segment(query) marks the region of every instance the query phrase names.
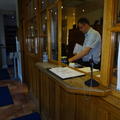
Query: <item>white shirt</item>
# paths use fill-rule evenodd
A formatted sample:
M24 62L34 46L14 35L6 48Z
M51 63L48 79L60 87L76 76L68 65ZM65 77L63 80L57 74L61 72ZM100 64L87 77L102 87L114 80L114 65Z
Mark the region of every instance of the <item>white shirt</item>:
M83 45L83 49L87 47L88 47L92 48L88 55L87 55L82 58L84 62L89 62L89 61L93 55L93 60L95 64L98 64L100 62L101 48L101 37L99 33L100 32L98 32L92 28L88 29L90 30L85 34L85 40Z

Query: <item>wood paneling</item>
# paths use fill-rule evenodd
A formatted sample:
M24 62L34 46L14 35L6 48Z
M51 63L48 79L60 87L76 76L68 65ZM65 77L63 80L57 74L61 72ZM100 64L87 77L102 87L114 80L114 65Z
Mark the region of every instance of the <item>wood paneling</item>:
M111 40L112 35L111 37L111 31L108 30L112 27L113 23L113 16L114 10L113 12L114 4L114 0L105 0L104 3L104 24L103 35L102 50L102 57L101 72L101 83L106 86L109 86L111 76L110 76L111 74L113 59L112 60L113 55L112 57L113 49L113 42L115 41ZM107 57L108 56L110 57Z
M61 100L60 103L61 101L60 108L60 120L74 120L75 118L75 95L68 93L63 89L61 89L61 97L60 95Z
M55 79L50 76L42 71L39 71L39 76L40 74L39 80L38 80L41 87L39 87L40 94L39 98L40 108L41 112L42 120L120 120L119 118L120 118L119 112L120 110L106 101L107 98L105 97L98 97L75 94L72 94L68 92L57 83Z
M23 13L22 17L21 18L21 25L22 36L21 40L22 42L23 58L24 74L24 78L25 82L29 85L29 89L32 94L35 98L38 103L40 110L42 120L120 120L120 108L117 107L118 103L119 102L111 99L113 98L109 96L107 97L98 97L82 95L75 93L73 89L69 86L69 90L68 90L65 85L64 88L62 83L61 85L61 82L58 84L57 80L49 75L43 71L39 70L35 67L35 63L40 60L41 52L40 54L36 56L27 52L25 44L27 43L25 42L27 37L27 28L29 20L27 20L27 13L25 7L26 9L27 4L29 4L29 1L26 3L22 0L21 13ZM113 22L113 16L114 0L105 0L104 3L105 3L104 16L103 46L102 55L102 60L101 79L101 83L106 86L109 86L110 81L110 77L112 62L112 54L113 42L115 42L111 40L111 32L112 30L115 32L119 31L119 28L117 27L113 29L112 26ZM50 20L49 22L50 17L47 11L48 23L48 48L49 60L50 58L50 45L51 41L49 35L50 37ZM37 30L39 35L37 36L41 35L39 29L40 25L39 19L40 15L37 11L37 15L32 19L35 19L37 23ZM58 37L59 41L59 46L61 46L61 31L61 21L59 21L59 27L58 29L60 33ZM72 85L74 83L76 88L79 82L79 86L84 84L80 84L84 81L77 80L75 80L77 81L71 81ZM61 19L61 2L58 2L59 12L59 19ZM61 50L60 52L61 47L59 47L59 53L61 56ZM70 82L66 81L65 83L70 85L71 86ZM90 87L91 93L93 93L93 89L91 88ZM101 92L97 92L97 94L101 94ZM80 93L81 89L77 92ZM38 10L39 6L37 6L37 10ZM60 55L59 57L59 62L60 60ZM48 11L48 8L45 9ZM112 29L110 32L111 27ZM108 56L110 57L105 57Z

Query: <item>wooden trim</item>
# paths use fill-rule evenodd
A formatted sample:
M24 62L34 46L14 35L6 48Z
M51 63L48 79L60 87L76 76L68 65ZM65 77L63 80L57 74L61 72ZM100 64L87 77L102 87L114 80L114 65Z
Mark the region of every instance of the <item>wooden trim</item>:
M62 53L61 51L62 47L61 49L62 45L62 41L61 43L62 39L62 11L61 7L62 5L61 0L58 4L58 34L59 32L58 37L58 60L61 64L61 59Z
M47 8L50 9L54 7L58 6L59 2L62 2L59 0L55 1L54 3L50 4L48 2L48 4Z
M48 40L48 56L50 61L51 59L51 36L50 38L51 34L50 22L50 18L49 9L47 9L47 28Z
M114 42L111 38L112 34L111 35L111 31L107 30L110 29L112 27L114 19L114 10L113 12L114 6L114 0L105 0L104 3L104 18L103 35L102 50L102 57L101 72L101 82L103 85L108 87L110 82L110 78L111 80L110 76L112 72L111 73L113 61L112 56L113 58L112 53L113 52L112 49L113 51Z
M118 25L113 27L109 30L112 32L120 32L120 25Z
M48 64L41 63L37 63L36 65L40 71L44 72L48 78L52 78L50 79L54 80L55 83L63 88L63 89L72 94L79 94L86 95L101 96L106 96L110 94L111 94L111 90L101 85L98 87L90 87L88 88L84 83L88 78L87 74L85 77L82 77L74 79L74 78L66 80L62 80L58 77L52 74L46 70L48 66L49 68L52 67L50 68L54 67L58 67L59 65L47 63Z

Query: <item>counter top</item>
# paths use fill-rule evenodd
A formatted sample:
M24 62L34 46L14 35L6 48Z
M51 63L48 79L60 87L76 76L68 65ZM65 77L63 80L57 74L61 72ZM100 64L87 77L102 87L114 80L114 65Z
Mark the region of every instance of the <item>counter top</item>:
M76 94L88 95L99 96L106 96L110 94L111 92L111 90L101 85L97 87L89 87L84 84L86 80L90 79L90 75L87 73L85 76L74 78L63 80L58 77L47 70L50 68L57 67L61 65L57 65L50 63L45 63L39 62L41 63L37 63L36 65L38 68L39 69L43 72L47 74L48 74L49 77L54 79L57 84L62 87L68 92Z

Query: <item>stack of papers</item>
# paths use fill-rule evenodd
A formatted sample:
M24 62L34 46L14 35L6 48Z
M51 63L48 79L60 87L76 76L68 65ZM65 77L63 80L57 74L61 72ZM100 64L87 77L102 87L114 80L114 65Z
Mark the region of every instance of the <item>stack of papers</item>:
M90 73L91 72L91 68L89 67L83 67L85 68L81 68L78 70L82 71L86 73ZM93 69L93 72L98 72L100 70L97 69Z
M83 46L79 45L81 44L76 43L75 47L73 51L73 54L77 54L83 50Z
M57 68L52 68L48 70L50 71L59 77L63 79L74 78L72 77L77 77L85 75L84 73L76 71L68 67L55 67Z

